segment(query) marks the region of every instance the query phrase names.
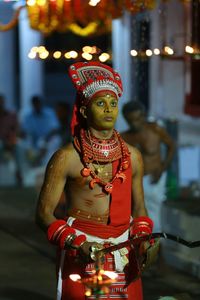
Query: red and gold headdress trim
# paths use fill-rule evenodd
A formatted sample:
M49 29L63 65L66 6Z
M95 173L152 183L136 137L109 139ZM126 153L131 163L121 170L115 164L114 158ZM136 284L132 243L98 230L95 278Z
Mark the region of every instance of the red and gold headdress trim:
M92 97L99 91L111 91L115 93L117 97L121 96L123 91L121 79L118 72L114 71L110 66L103 64L99 62L91 62L82 62L76 63L70 66L69 70L69 74L73 82L78 93L82 95L86 105Z

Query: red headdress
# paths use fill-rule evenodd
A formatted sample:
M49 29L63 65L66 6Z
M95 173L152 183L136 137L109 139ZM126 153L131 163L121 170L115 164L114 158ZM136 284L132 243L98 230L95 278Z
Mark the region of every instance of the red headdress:
M74 84L77 91L77 97L74 106L71 124L71 130L74 137L77 127L82 127L81 121L81 117L79 111L81 105L87 106L90 101L95 95L97 93L101 91L108 91L114 93L119 98L122 94L123 88L121 79L119 74L109 66L95 61L90 62L79 62L74 64L70 66L69 71L69 75L71 79Z

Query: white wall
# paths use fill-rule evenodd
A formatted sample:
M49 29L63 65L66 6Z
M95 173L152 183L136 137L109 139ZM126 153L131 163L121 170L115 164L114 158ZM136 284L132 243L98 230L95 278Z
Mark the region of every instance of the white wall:
M183 110L185 90L185 65L183 60L167 59L155 56L151 58L150 69L150 114L156 117L179 117L183 115ZM176 55L179 56L183 54L184 50L184 13L183 6L180 1L172 0L165 4L158 4L157 8L151 12L152 29L151 34L151 48L161 48L163 43L171 47L176 51ZM166 16L166 23L162 20ZM164 6L165 9L163 13L161 11Z
M179 145L200 145L199 133L200 123L200 118L195 118L185 114L184 110L185 94L190 91L190 70L183 59L166 59L154 56L150 60L150 114L156 118L168 118L177 119L179 124ZM177 0L170 0L164 4L158 3L157 8L151 11L151 20L152 24L151 31L151 48L161 48L164 41L177 52L175 56L180 56L184 54L185 49L185 45L190 43L191 33L191 24L189 3L184 3ZM165 13L160 13L164 5ZM163 17L166 16L166 22L165 24ZM187 35L183 34L187 31Z
M7 31L0 31L0 94L4 94L4 95L6 99L6 104L7 108L15 109L15 101L14 97L15 93L15 85L16 79L14 75L15 73L15 61L16 57L14 54L15 45L14 40L14 29ZM10 3L6 3L6 5L2 3L0 3L0 22L4 24L7 24L12 18L14 11L11 4Z
M129 101L130 97L130 86L131 78L130 71L131 73L130 66L130 62L131 58L130 53L130 13L125 13L122 19L113 20L112 25L112 48L113 68L118 71L121 77L123 84L123 94L119 102L119 114L116 126L116 129L121 132L127 129L127 124L122 115L121 109L125 102Z

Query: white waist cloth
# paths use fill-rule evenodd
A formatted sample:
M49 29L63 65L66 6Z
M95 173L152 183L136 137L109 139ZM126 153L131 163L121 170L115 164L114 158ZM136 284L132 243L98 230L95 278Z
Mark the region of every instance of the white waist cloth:
M101 244L109 243L113 245L114 245L118 244L127 240L129 236L129 229L128 229L122 234L116 238L112 238L104 239L94 236L87 234L81 231L76 229L77 236L78 235L82 234L86 235L87 241L88 242L95 242ZM116 271L121 272L122 272L125 266L128 262L128 257L127 259L126 255L128 252L127 248L122 248L122 249L115 251L112 254L114 255L115 267ZM68 226L72 226L73 222L76 219L72 217L69 217L67 221Z
M163 173L161 177L157 183L151 183L152 179L150 175L145 175L143 178L143 185L144 189L145 203L149 216L154 222L154 232L158 232L162 231L162 220L161 211L162 205L166 198L166 173L167 172Z

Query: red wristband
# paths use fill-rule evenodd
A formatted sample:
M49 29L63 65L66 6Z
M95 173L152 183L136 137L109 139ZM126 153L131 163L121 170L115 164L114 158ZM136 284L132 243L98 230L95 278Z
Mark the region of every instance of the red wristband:
M71 227L63 220L57 220L51 224L50 225L47 231L47 237L48 239L51 243L59 245L62 248L64 248L64 242L69 235L74 234L75 234L75 229Z
M57 220L55 221L49 225L47 232L47 237L50 242L55 243L54 238L57 232L58 233L62 228L62 227L66 225L66 221L62 220Z
M78 249L86 240L86 236L82 234L78 236L77 236L73 241L71 245L72 248Z
M130 234L131 236L136 235L140 237L140 236L147 235L151 234L153 229L153 222L149 217L145 216L142 216L138 217L133 220L133 224L130 229Z

